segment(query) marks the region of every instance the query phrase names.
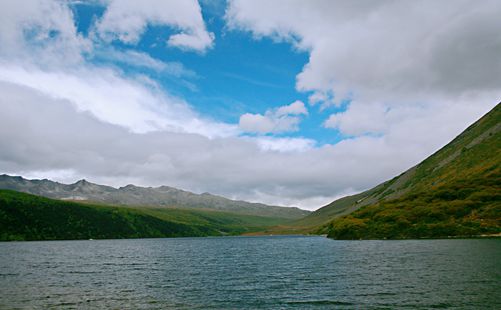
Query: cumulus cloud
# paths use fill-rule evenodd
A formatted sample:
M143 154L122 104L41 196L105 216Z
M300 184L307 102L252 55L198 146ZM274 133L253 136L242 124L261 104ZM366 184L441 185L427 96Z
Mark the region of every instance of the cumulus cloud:
M119 40L128 44L136 44L148 25L169 26L180 30L180 33L173 34L166 41L168 45L203 52L207 49L212 47L214 39L214 34L207 31L204 21L202 17L200 5L196 0L147 0L143 1L127 0L111 0L107 7L103 17L98 23L96 29L100 36L107 40Z
M254 114L248 113L244 114L240 117L239 124L240 129L246 132L263 134L270 133L279 133L295 131L299 130L298 126L301 120L300 115L307 115L308 112L303 102L298 100L288 105L282 106L278 108L269 110L264 115L260 114Z
M313 92L312 101L326 100L332 93L339 100L354 92L356 97L365 100L410 100L429 99L439 95L455 96L459 93L499 90L501 83L501 34L500 6L498 1L421 1L405 2L399 1L355 2L346 0L286 1L242 1L236 0L229 3L226 14L229 27L251 31L257 37L266 36L291 42L301 49L309 51L310 57L309 62L297 76L297 90Z
M290 104L291 105L282 106L277 109L275 114L280 117L280 116L289 115L308 115L308 112L303 102L296 100L296 101Z
M55 1L29 0L22 4L14 0L6 0L1 2L0 17L0 55L12 61L30 61L49 66L60 66L60 64L74 64L82 61L82 53L92 49L91 41L77 33L72 12L64 2Z

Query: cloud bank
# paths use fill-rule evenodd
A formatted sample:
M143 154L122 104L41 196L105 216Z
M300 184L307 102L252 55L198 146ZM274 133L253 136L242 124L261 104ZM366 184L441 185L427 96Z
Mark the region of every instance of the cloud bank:
M436 100L471 93L499 91L501 80L501 61L499 55L501 48L501 21L498 17L501 9L499 2L486 0L481 2L468 0L437 1L378 1L374 2L341 0L285 1L236 1L230 1L226 14L226 18L231 28L251 31L256 38L268 36L278 40L290 42L300 49L307 50L310 54L309 62L297 76L297 90L313 92L312 102L320 102L325 105L336 104L355 93L356 100L371 101L422 101L430 98Z
M0 118L0 170L7 173L17 173L34 177L55 178L61 181L72 181L84 177L92 181L115 185L124 185L130 183L146 185L158 185L165 184L197 192L207 191L225 195L229 197L287 205L299 205L305 207L318 207L318 203L325 203L342 192L358 190L371 185L399 171L397 166L409 165L408 158L414 157L416 153L423 155L421 150L411 145L401 148L396 159L387 160L396 153L388 146L387 138L354 140L346 140L334 146L313 147L303 140L279 140L283 145L291 147L292 152L273 150L274 140L267 149L260 147L259 143L267 144L265 139L257 143L251 139L232 137L211 139L202 135L168 131L132 132L126 128L102 121L89 112L78 111L69 99L55 98L30 87L1 81ZM302 143L303 151L297 149Z

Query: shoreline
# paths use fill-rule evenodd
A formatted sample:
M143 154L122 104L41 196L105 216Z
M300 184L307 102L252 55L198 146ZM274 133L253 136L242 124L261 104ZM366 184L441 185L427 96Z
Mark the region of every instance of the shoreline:
M381 239L340 239L330 238L325 234L316 235L314 234L302 234L299 233L295 234L268 234L250 235L246 234L226 236L197 236L167 237L123 238L116 238L96 239L92 238L88 239L52 239L30 240L2 240L0 243L25 242L63 241L90 241L119 240L137 240L141 239L145 240L166 239L182 239L227 238L240 238L238 237L247 238L272 237L322 237L336 241L394 241L417 240L443 240L460 239L464 240L469 239L494 239L501 238L501 233L493 234L487 234L468 236L455 236L420 238L409 238L391 239L387 238Z

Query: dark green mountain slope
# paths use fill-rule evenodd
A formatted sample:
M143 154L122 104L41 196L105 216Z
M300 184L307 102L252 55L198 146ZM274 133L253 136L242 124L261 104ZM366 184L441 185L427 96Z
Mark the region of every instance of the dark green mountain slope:
M397 177L363 193L338 200L306 217L303 221L316 222L325 215L335 219L322 227L319 231L328 233L329 237L340 239L379 238L417 238L492 234L501 233L501 104L498 104L494 109L468 128L451 142L421 163Z
M171 208L121 207L87 204L56 200L8 190L0 190L0 240L42 240L75 239L130 238L165 237L237 235L242 233L260 230L267 226L276 225L286 221L287 219L237 214L217 211Z

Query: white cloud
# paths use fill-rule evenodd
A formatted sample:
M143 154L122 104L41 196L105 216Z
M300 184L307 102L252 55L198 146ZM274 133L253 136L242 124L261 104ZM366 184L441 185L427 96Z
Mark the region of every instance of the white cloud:
M202 16L200 6L196 0L145 0L141 1L129 0L111 0L102 18L97 25L97 31L101 37L107 40L112 40L116 39L128 44L136 44L148 25L155 25L160 26L165 25L179 30L181 32L171 35L167 40L167 44L171 46L203 52L207 49L212 47L214 38L214 34L207 31Z
M22 3L14 0L6 0L1 2L0 17L0 55L13 61L17 60L34 62L48 66L58 66L82 62L82 52L90 51L92 47L91 42L77 33L72 12L64 2L54 1L30 0Z
M303 102L296 100L296 101L290 104L291 105L282 106L277 109L275 114L278 116L291 115L308 115L308 112Z
M306 91L333 91L340 99L352 90L359 96L381 99L396 98L420 92L430 92L434 95L471 91L499 89L501 65L501 38L498 31L501 26L501 21L498 17L501 9L498 1L420 1L407 2L393 1L361 2L345 1L242 1L230 1L227 11L227 20L231 27L252 31L257 36L271 36L278 40L287 40L310 52L310 61L297 77L297 88ZM261 9L265 4L267 9Z
M270 133L281 133L286 132L297 131L300 120L298 117L284 116L280 117L276 117L272 114L264 114L266 115L246 113L240 117L239 125L240 129L246 132L263 134Z
M385 126L387 123L385 117L389 110L384 104L373 102L365 104L359 104L355 101L350 104L348 111L333 114L325 121L324 126L327 128L334 128L339 130L344 134L352 136L357 136L370 133L376 134L380 134L384 133Z
M462 96L475 94L478 99L486 97L482 94L490 93L494 95L488 102L476 102L479 111L484 111L498 101L501 95L501 38L499 34L501 6L498 1L453 0L449 1L414 1L410 3L399 1L332 1L328 0L306 1L244 1L237 0L229 2L226 14L227 23L231 28L251 31L257 37L267 36L292 43L297 47L310 53L309 61L297 76L296 89L311 92L310 103L322 103L324 107L339 104L343 99L353 97L358 104L370 109L374 102L392 108L402 103L427 103L442 100L453 101ZM449 113L461 113L458 106Z
M316 142L312 139L300 138L289 138L267 137L259 137L257 138L250 138L251 141L255 141L261 150L266 151L289 152L303 152L311 150L316 146Z
M240 116L239 127L246 132L251 132L266 133L270 132L283 130L283 128L275 128L275 123L269 118L260 114L255 114L247 113Z
M246 132L263 134L270 133L279 133L295 131L299 130L298 126L301 120L300 115L307 115L308 113L307 109L301 101L296 101L288 105L282 106L278 108L269 110L264 115L258 114L254 114L248 113L244 114L240 117L239 124L240 129Z
M177 34L173 35L168 39L167 44L171 46L175 46L184 49L191 49L204 52L208 48L212 47L214 38L214 34L206 31L200 31L198 30L189 34L185 33Z
M17 66L4 65L0 64L0 80L29 87L55 98L64 99L73 104L81 111L88 111L100 120L125 127L134 132L145 132L163 130L178 132L196 133L209 137L225 136L238 134L236 126L218 123L203 119L195 113L187 103L178 98L170 96L161 90L154 82L143 76L128 78L122 76L114 70L89 66L64 71L46 71L33 67L28 68Z

